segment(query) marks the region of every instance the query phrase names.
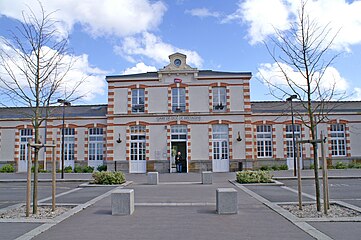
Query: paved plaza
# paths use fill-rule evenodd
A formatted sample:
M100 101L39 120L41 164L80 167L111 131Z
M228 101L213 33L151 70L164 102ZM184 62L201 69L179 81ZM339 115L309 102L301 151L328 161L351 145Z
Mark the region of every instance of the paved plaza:
M146 174L127 174L128 185L122 187L134 189L135 195L135 212L129 216L111 216L110 193L118 186L96 187L85 187L81 181L86 181L91 175L70 175L66 176L67 181L58 183L58 192L57 203L78 205L72 212L58 221L36 222L0 221L0 239L133 239L287 239L358 239L361 234L361 224L360 219L336 221L304 221L280 212L276 203L297 201L295 181L289 171L275 173L283 184L270 186L258 185L240 185L232 182L235 178L235 173L213 173L213 185L201 185L201 174L192 173L184 174L159 174L159 185L148 185ZM329 174L338 177L330 180L331 197L339 201L344 201L356 208L361 206L361 194L359 190L361 171L342 172L334 171ZM21 181L22 175L15 174L11 175L0 174L0 209L23 202L25 182ZM233 188L237 190L238 198L238 214L232 215L217 215L216 210L216 188ZM50 182L41 182L41 203L50 203ZM313 201L313 181L305 179L303 184L305 192L304 201ZM304 171L305 176L311 174ZM5 179L17 180L12 182ZM42 179L47 179L45 174Z

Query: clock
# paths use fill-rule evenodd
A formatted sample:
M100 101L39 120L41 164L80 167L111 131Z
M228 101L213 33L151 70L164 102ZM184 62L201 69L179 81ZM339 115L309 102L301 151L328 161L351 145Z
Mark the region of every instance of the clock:
M174 65L178 67L181 65L181 60L179 59L175 59L174 61Z

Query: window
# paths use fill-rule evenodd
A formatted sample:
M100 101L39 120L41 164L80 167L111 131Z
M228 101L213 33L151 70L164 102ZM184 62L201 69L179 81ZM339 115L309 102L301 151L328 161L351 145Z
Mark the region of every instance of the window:
M332 156L345 156L346 154L346 146L345 129L345 125L343 124L332 124L331 127L330 132L331 130L331 150Z
M272 134L271 125L258 125L257 128L257 156L262 158L263 157L272 157Z
M213 91L213 104L212 102L213 110L216 111L225 111L226 109L226 88L224 87L214 87L212 93Z
M32 129L21 129L20 132L20 160L25 161L27 161L28 157L28 148L27 144L30 138L31 140L32 138Z
M187 129L186 125L173 125L175 126L171 126L171 139L174 140L183 140L187 139Z
M74 160L74 155L75 137L75 129L73 128L66 128L61 130L64 131L64 160ZM63 135L63 132L62 133Z
M90 128L89 131L89 160L103 160L104 137L103 134L103 128Z
M293 158L293 149L294 151L293 144L292 125L286 125L286 143L287 151L286 149L287 158ZM294 125L294 130L295 140L300 139L301 137L301 126L299 125Z
M228 159L228 126L226 125L213 125L212 128L212 139L213 155L213 159L221 160L224 159Z
M146 160L146 130L145 126L141 126L137 125L139 126L132 126L130 129L130 159L134 161L135 160Z
M144 112L145 93L144 89L132 89L132 113L137 113Z
M175 112L183 112L186 110L185 95L185 88L173 88L172 91L172 111Z

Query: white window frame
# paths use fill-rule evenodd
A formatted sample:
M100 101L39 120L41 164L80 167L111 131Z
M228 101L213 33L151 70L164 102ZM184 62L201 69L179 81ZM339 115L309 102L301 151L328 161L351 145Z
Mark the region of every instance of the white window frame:
M345 124L331 124L330 126L330 130L331 140L330 138L331 144L331 155L334 156L346 156L346 128Z
M67 160L72 161L76 158L74 156L75 148L75 129L73 128L65 128L64 131L64 160ZM63 129L62 130L63 132Z
M226 111L226 88L224 87L213 87L212 92L213 95L212 100L213 111L217 111L221 112Z
M257 157L260 158L271 158L273 155L272 133L272 126L270 125L257 125L256 129L257 147Z
M142 160L146 161L146 127L141 125L137 125L135 126L131 126L130 129L130 159L131 161Z
M185 88L172 88L172 112L185 112L186 110L186 99Z
M229 159L229 142L228 144L229 132L228 125L220 124L215 124L217 125L212 125L212 155L213 159Z
M144 113L145 107L145 89L143 88L138 88L136 89L132 89L132 113Z
M286 139L285 137L286 145L286 152L287 158L293 158L294 154L293 139L292 127L293 125L291 124L287 125L286 126L286 134L285 132ZM301 125L297 124L294 124L294 131L295 140L300 139L301 139Z
M187 126L185 125L174 125L172 126L171 127L171 140L186 140L187 138L187 131L188 133Z
M89 161L100 160L104 160L104 129L102 128L89 128L89 134L88 159Z
M19 159L22 161L27 161L28 159L28 140L33 138L33 129L27 128L23 128L25 129L20 129L20 144Z

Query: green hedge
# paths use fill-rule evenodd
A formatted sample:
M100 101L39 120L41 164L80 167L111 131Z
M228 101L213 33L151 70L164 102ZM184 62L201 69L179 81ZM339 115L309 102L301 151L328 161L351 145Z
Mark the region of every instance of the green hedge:
M74 170L75 173L90 173L94 172L94 167L89 166L85 166L83 167L79 165L75 165Z
M107 172L103 171L101 172L94 172L92 175L95 184L102 184L106 185L119 184L126 182L125 176L123 172Z
M239 183L268 183L272 182L272 176L268 171L264 171L260 170L262 171L245 171L237 172L236 177L236 181Z
M13 165L9 164L7 164L3 165L0 169L0 172L3 173L11 173L15 172L15 169Z

